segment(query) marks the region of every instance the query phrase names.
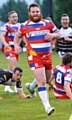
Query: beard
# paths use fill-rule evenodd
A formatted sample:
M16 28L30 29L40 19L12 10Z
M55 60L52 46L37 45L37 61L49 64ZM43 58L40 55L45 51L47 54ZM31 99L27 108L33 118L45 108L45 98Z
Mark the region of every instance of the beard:
M42 19L42 15L36 16L29 15L30 20L34 22L38 22ZM36 18L35 19L35 17L36 17Z

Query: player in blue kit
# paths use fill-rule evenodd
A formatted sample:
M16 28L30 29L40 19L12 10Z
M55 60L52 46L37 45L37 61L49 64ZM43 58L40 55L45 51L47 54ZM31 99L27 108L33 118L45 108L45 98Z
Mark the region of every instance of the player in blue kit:
M72 65L72 53L67 53L63 56L62 60L62 64L56 66L53 70L51 78L49 81L49 85L53 88L55 97L61 99L65 99L70 98L72 101L72 69L71 71ZM33 96L35 94L35 90L36 86L34 88L33 82L31 83L26 83L25 85L26 87ZM55 79L55 82L53 86L51 82L53 79Z

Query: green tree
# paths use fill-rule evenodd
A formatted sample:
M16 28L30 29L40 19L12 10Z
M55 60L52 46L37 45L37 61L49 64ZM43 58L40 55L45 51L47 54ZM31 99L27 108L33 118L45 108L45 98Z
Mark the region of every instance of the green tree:
M48 16L52 17L53 16L52 13L52 0L43 0L42 3L42 13L44 18L46 18Z
M53 10L54 10L53 14L54 20L59 27L61 15L64 13L67 13L69 16L72 23L72 1L71 0L65 1L67 0L53 0Z
M17 5L17 9L18 7L17 12L19 16L19 21L22 22L26 21L28 18L28 8L27 10L28 6L26 2L25 1L25 0L18 0Z
M19 18L19 22L23 22L28 19L28 12L27 8L28 6L26 2L24 1L26 0L15 0L17 1L13 0L7 0L7 2L6 3L1 6L3 7L0 7L0 20L4 22L7 22L8 18L8 12L12 11L10 10L15 10L18 14Z

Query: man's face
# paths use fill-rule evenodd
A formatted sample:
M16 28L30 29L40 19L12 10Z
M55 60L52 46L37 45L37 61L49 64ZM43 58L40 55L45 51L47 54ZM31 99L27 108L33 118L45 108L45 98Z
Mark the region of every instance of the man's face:
M67 16L63 16L61 19L61 24L63 28L67 28L69 25L69 17Z
M22 76L22 72L19 72L18 70L14 72L12 78L13 80L18 81L20 80Z
M41 12L39 7L31 7L29 13L29 17L31 21L35 22L39 22L40 21L42 17Z
M10 18L8 18L10 23L15 24L16 24L18 20L18 16L17 13L13 13L8 17Z

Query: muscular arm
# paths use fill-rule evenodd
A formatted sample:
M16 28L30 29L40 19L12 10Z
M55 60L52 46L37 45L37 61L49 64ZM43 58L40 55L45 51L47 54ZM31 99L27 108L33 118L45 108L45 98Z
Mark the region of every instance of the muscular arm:
M21 40L22 36L22 35L17 32L14 38L14 43L15 51L18 55L21 51L21 47L19 46L22 39Z
M60 39L61 38L61 34L59 30L57 32L53 33L54 37L53 39Z
M59 30L57 32L51 33L46 34L44 38L46 40L50 40L50 41L54 39L60 39L61 38L61 34Z
M18 45L19 46L21 41L22 35L17 32L14 38L14 45L17 46Z
M60 31L52 21L51 19L48 24L50 25L49 30L50 30L50 34L49 32L45 35L44 39L47 40L52 41L50 40L56 39L60 39L61 38L61 34Z
M70 83L66 81L64 83L64 88L67 94L72 101L72 93L70 87Z

